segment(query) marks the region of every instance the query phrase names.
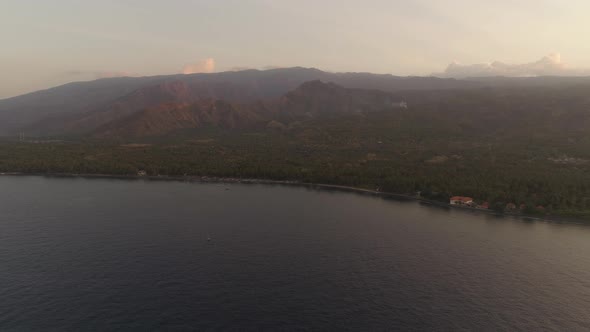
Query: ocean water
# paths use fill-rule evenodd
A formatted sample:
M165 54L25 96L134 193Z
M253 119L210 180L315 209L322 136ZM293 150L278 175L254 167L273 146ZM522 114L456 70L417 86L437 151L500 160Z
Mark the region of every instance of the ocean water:
M173 331L198 330L383 330L576 331L590 330L590 226L550 223L473 213L357 194L285 186L193 183L133 180L1 176L0 181L0 331L101 330Z

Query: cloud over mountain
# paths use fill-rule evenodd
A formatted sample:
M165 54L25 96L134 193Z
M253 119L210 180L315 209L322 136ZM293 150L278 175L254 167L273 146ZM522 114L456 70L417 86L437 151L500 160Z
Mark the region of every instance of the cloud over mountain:
M208 59L201 60L195 63L185 65L181 72L184 74L207 73L211 73L215 71L215 60L212 58L206 58Z
M537 61L523 64L507 64L502 62L496 61L489 63L467 65L463 65L456 62L451 63L443 73L435 74L435 76L459 78L474 77L504 76L511 77L551 76L575 76L590 75L590 70L573 68L568 67L561 59L561 55L557 53L548 55Z

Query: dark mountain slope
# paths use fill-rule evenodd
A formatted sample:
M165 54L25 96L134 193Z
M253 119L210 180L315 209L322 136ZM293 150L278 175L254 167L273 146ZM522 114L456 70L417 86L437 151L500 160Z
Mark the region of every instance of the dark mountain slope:
M74 134L81 135L89 133L101 126L113 121L124 118L144 109L151 108L167 103L192 103L200 100L215 99L222 99L230 101L249 100L255 97L256 93L240 85L229 83L217 82L213 83L195 82L189 83L180 81L167 81L160 84L139 89L108 104L93 111L77 114L47 118L26 128L26 132L42 135L53 135Z
M135 91L172 82L182 82L192 89L203 90L206 86L215 91L215 97L228 100L247 101L262 99L277 98L307 81L315 80L332 81L345 87L375 89L386 91L438 89L449 89L479 87L480 83L450 79L442 79L431 77L401 77L363 73L329 73L315 69L295 67L262 71L254 70L208 74L174 75L147 77L110 78L87 82L77 82L0 101L0 135L12 134L36 123L46 122L50 127L61 121L90 112L103 111ZM146 96L146 107L148 100L152 107L168 101L164 98L159 100L156 93L154 98ZM227 84L234 87L228 90L219 89L214 86ZM34 126L38 131L40 126Z
M332 115L359 114L378 111L401 109L398 101L394 101L391 94L375 90L350 89L344 88L333 83L324 83L320 81L311 81L303 84L298 88L277 100L264 102L260 101L245 103L235 103L219 100L197 98L197 101L191 102L192 95L184 95L185 90L182 83L177 87L183 93L176 93L177 96L186 96L183 100L178 100L152 107L123 116L112 117L108 122L104 116L101 125L97 127L94 136L103 138L114 137L126 137L161 136L181 129L198 128L206 126L212 126L225 129L263 128L267 126L278 130L291 121L312 119L318 117ZM89 121L95 121L94 113ZM123 113L120 111L113 114L118 115Z
M390 93L377 90L355 89L345 88L333 83L324 83L318 80L316 81L306 82L295 90L288 93L280 99L278 107L280 112L283 116L315 115L339 114L348 113L363 113L400 108L400 103L402 100L397 99Z
M105 138L130 137L162 136L178 130L201 128L207 126L217 127L223 129L235 129L259 126L263 126L266 121L259 110L255 112L248 107L242 107L219 100L201 100L195 103L171 103L163 104L157 107L146 109L121 119L110 122L98 128L93 135L94 137Z

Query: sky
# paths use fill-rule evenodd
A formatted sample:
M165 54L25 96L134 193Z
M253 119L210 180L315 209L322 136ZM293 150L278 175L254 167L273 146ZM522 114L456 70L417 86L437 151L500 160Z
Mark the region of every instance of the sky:
M484 71L492 74L499 68L515 75L530 75L529 68L547 64L553 70L567 69L567 73L585 73L582 68L590 68L590 44L586 41L590 33L590 1L584 0L363 0L50 0L0 0L0 99L69 82L116 76L138 76L179 73L214 72L247 68L266 68L300 66L332 71L356 71L404 75L429 75L435 73L447 76Z

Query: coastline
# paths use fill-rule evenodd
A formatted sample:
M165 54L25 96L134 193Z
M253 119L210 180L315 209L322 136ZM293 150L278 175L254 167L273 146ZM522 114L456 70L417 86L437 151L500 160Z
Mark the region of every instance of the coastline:
M423 198L412 195L378 191L357 187L331 184L311 183L297 181L248 178L247 179L226 177L196 176L154 176L103 174L48 173L1 172L0 176L31 176L54 177L81 178L123 179L132 180L167 181L176 181L202 183L228 183L251 184L276 185L283 185L294 186L354 193L386 198L391 198L414 201L423 204L427 205L493 215L501 217L510 217L543 222L576 224L585 225L590 224L590 220L587 220L579 218L550 215L543 217L523 214L500 212L489 209L484 209L455 205Z

